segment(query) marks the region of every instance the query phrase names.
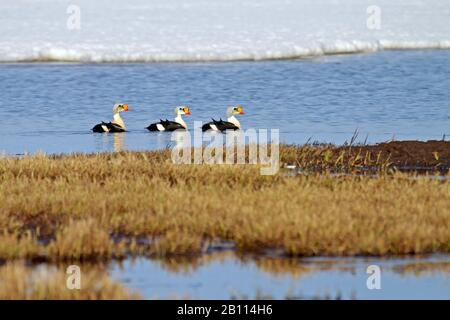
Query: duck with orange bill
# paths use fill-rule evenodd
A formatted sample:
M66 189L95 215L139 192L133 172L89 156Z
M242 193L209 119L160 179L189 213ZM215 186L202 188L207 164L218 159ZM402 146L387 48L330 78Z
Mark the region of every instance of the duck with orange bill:
M126 127L124 122L120 115L120 113L124 111L127 112L129 111L129 107L128 104L125 104L119 103L114 105L113 110L113 119L110 123L103 122L96 125L92 128L92 131L98 133L111 133L124 132L126 131Z
M227 108L227 122L221 119L217 121L217 120L212 119L212 122L207 123L202 126L202 131L206 131L210 130L222 132L228 130L240 130L241 126L239 120L234 116L239 115L243 115L244 113L242 106L238 105Z
M160 119L160 122L150 124L147 128L150 131L160 131L158 132L181 130L185 130L187 129L187 125L181 116L186 115L191 115L190 111L188 106L180 106L175 108L174 113L176 117L175 117L174 121Z

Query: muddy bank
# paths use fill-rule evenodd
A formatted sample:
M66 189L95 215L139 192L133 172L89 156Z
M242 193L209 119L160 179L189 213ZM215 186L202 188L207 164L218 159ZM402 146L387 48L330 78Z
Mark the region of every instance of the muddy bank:
M391 166L404 167L413 166L420 167L425 167L450 166L450 141L391 141L393 142L382 143L375 145L370 145L353 147L343 147L340 149L346 149L355 154L359 152L362 153L370 153L374 155L381 154L381 161L388 161Z
M281 161L287 164L294 164L301 168L317 171L327 170L336 171L367 171L391 169L403 171L430 172L438 172L442 174L448 173L450 166L450 141L394 141L370 145L346 145L342 146L324 145L307 145L300 147L289 147L281 154L286 157Z

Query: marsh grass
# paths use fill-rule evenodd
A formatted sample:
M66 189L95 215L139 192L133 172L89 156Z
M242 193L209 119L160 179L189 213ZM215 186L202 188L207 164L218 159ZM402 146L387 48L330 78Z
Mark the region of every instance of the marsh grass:
M132 255L163 256L200 254L207 251L212 241L230 241L238 252L264 253L274 250L288 256L345 255L378 255L450 252L450 186L449 182L426 179L411 179L411 175L392 172L382 168L388 168L388 156L361 155L347 156L331 146L281 146L281 163L295 163L304 168L353 168L374 162L381 170L378 176L370 178L350 175L334 177L324 171L292 177L286 176L282 171L273 176L261 176L258 165L176 165L171 163L169 150L146 152L126 152L111 154L56 156L35 155L19 158L0 158L0 259L40 259L56 261L106 260Z

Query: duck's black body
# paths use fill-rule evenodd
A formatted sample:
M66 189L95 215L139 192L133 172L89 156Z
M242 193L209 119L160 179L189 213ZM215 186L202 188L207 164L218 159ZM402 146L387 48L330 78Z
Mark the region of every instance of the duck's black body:
M216 127L218 131L235 130L239 130L239 127L232 123L221 119L218 121L212 119L212 122L207 123L202 126L202 131L215 130Z
M93 132L100 133L109 132L114 133L121 132L125 132L126 130L119 125L111 122L107 123L103 122L102 123L95 125L92 129Z
M160 118L160 122L151 124L146 128L150 131L170 131L181 130L185 130L186 128L178 122L166 120L161 120Z

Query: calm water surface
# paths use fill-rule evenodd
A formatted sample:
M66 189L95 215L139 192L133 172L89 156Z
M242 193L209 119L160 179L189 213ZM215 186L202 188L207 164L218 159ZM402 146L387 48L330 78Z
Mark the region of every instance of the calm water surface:
M359 128L359 141L377 142L392 139L441 139L445 133L450 136L450 51L442 50L424 51L396 51L371 54L330 56L308 60L215 63L129 64L0 64L0 152L10 154L41 151L49 153L88 152L119 150L141 150L163 148L171 144L170 134L151 134L144 129L150 122L172 116L173 106L188 104L192 110L192 116L187 118L188 125L193 126L193 120L205 121L223 116L227 105L241 103L247 114L241 117L242 128L279 128L281 141L300 144L311 141L342 143L350 139L354 131ZM119 101L129 102L132 111L123 115L129 132L116 135L92 134L89 129L101 120L110 121L112 105Z
M450 299L450 280L449 276L450 260L449 256L439 255L425 257L395 258L384 259L376 258L322 258L288 259L261 257L256 259L248 258L238 258L230 253L220 253L215 255L205 256L193 261L173 260L149 260L144 258L112 264L109 271L112 278L123 283L127 287L147 298L153 299L176 298L206 299L257 298L283 299L287 298L302 299L328 298L333 299ZM380 267L380 289L369 290L366 283L369 276L366 271L369 265L376 265Z

